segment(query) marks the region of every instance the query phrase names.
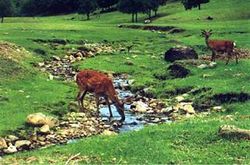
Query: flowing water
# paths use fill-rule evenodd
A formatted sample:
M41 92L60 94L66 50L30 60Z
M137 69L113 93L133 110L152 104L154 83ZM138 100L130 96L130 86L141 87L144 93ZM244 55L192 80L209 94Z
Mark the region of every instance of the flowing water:
M170 122L167 116L157 115L155 116L148 116L144 114L134 113L131 110L131 105L127 104L124 105L125 111L125 116L126 118L122 125L120 125L115 129L117 130L121 133L123 132L134 131L142 129L146 125L152 125L161 123ZM125 99L129 97L135 97L135 94L134 94L126 88L130 86L130 82L126 78L122 77L118 77L114 79L114 85L118 94L118 95L121 100ZM110 124L109 115L109 110L107 105L101 105L100 108L100 112L102 119L106 124ZM117 111L115 106L113 104L111 107L113 115L112 121L119 120L120 116ZM157 116L157 120L154 119L156 119L155 117Z

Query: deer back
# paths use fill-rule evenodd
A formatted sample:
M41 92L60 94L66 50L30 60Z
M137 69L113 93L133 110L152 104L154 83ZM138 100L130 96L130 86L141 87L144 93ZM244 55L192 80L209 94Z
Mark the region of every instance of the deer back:
M108 76L104 74L96 71L90 70L84 70L77 74L76 81L80 89L89 91L89 92L97 94L103 96L112 96L116 95L116 93L111 79L107 77Z
M233 51L234 47L234 43L233 41L225 40L209 40L208 43L209 47L217 51Z

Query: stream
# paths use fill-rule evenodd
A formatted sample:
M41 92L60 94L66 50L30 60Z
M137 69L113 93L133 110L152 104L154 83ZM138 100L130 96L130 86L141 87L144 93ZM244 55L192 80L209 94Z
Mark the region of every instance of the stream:
M171 122L168 118L168 117L162 114L154 114L140 113L136 113L131 109L133 109L133 105L128 103L124 105L125 115L126 118L122 125L115 125L117 124L116 122L114 126L113 124L114 129L120 133L131 131L136 131L142 129L146 125L155 125L161 123ZM135 93L134 95L130 90L126 89L131 85L129 80L126 78L122 76L118 76L113 79L114 85L118 94L118 97L122 100L123 100L129 97L133 100L134 100L138 97ZM109 117L109 110L107 105L101 105L100 108L100 112L103 123L110 124ZM117 111L114 105L111 106L111 107L113 115L114 116L112 120L119 120L120 116ZM143 96L138 96L141 97Z

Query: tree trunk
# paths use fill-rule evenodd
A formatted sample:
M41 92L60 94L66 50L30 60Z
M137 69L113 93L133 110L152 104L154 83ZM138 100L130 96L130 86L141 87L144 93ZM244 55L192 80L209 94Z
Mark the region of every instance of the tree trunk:
M4 21L4 17L1 18L1 23L5 22Z
M154 11L155 13L155 18L157 15L158 9Z
M201 10L201 4L198 4L198 9Z
M134 24L135 20L135 13L132 13L132 21Z
M90 13L85 14L87 15L87 20L90 20Z
M148 19L151 19L152 14L151 16L151 10L149 10L148 13Z
M135 14L136 20L137 23L138 21L138 13Z

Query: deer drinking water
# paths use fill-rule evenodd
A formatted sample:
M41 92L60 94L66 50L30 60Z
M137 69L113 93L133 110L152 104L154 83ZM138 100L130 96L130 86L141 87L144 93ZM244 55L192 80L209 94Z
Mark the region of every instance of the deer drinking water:
M237 65L238 63L238 57L236 53L234 53L234 49L236 45L234 41L226 40L210 40L209 38L212 34L212 30L207 31L203 30L202 31L202 36L205 37L205 41L207 46L212 52L212 56L211 61L215 61L216 52L220 52L227 53L227 60L226 65L228 64L230 59L232 55L235 55Z
M113 102L118 112L121 117L121 121L122 123L125 119L124 108L124 104L119 100L116 92L111 79L106 75L102 73L92 70L84 70L80 72L79 72L76 77L76 82L79 88L79 92L77 98L79 106L81 111L84 111L83 102L83 100L87 92L93 93L94 94L96 98L97 110L99 110L99 98L103 96L105 100L107 105L108 105L110 114L110 118L113 117L110 104L109 99Z

